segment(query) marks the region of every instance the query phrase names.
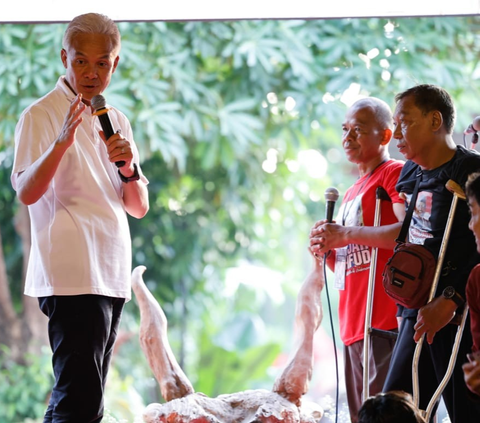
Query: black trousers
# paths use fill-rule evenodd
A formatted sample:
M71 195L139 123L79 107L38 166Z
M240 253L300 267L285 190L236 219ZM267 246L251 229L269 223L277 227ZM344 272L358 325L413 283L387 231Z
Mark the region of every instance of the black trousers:
M96 295L79 295L77 296L55 296L38 298L41 311L49 318L48 328L50 344L53 354L52 360L55 382L48 407L44 419L44 423L98 423L103 419L103 401L105 384L125 300L121 298L113 298Z
M430 400L445 374L452 351L457 326L449 323L435 335L432 345L430 345L424 340L420 357L418 370L419 378L419 408L425 411ZM463 375L462 364L466 362L466 354L471 351L472 341L470 330L469 319L467 318L453 374L442 395L450 418L452 423L480 423L480 403L473 400L465 384ZM413 339L414 331L413 327L416 322L416 317L404 317L394 349L388 374L384 385L383 392L394 390L402 390L413 394L412 369L413 358L416 345Z

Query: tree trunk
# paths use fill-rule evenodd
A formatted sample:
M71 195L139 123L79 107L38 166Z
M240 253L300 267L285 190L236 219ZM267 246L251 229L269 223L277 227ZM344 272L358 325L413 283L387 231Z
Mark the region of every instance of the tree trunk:
M0 232L0 343L7 346L10 350L11 358L18 362L22 362L26 352L38 353L42 345L48 345L47 323L47 319L39 309L37 298L22 296L23 313L17 313L14 307L10 291ZM30 232L30 221L28 212L28 208L24 205L20 204L14 219L15 228L21 239L23 254L23 271L21 284L23 289L25 278L31 243Z
M48 334L47 329L48 319L40 310L38 304L38 299L23 295L24 339L29 352L38 353L43 345L48 345ZM15 228L22 240L23 258L22 291L24 286L31 245L31 227L29 214L27 206L20 204L19 208L15 217Z
M21 341L22 335L22 327L21 322L14 309L9 287L2 241L0 232L0 324L0 342L8 347L12 356L15 360L19 360L21 358L23 345ZM1 349L0 354L2 354Z

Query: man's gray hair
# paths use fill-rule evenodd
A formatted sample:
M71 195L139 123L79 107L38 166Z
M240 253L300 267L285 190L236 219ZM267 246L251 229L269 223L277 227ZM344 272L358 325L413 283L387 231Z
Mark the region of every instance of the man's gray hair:
M75 17L68 25L63 38L63 48L68 51L75 37L80 34L103 34L109 36L112 44L112 50L118 55L120 50L121 40L120 33L117 26L113 20L102 14L94 13L87 13Z
M356 101L351 107L359 108L370 107L372 110L377 121L384 129L386 128L393 129L393 118L391 109L388 104L384 101L378 98L374 97L366 97Z

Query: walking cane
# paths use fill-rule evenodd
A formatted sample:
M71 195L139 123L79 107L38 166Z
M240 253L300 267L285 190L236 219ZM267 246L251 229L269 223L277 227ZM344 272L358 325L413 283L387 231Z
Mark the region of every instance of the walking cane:
M373 304L375 282L378 247L372 247L367 294L365 321L364 332L363 365L363 402L369 397L369 360L370 338L373 335L388 338L396 339L397 333L393 332L377 329L371 327ZM379 186L376 191L376 200L374 220L374 227L380 226L381 222L381 202L384 201L392 201L391 200L384 188Z
M428 302L432 301L435 295L439 280L450 234L457 205L459 199L466 200L465 194L460 186L452 180L446 182L446 187L453 195L452 201L439 253L437 264ZM431 399L425 411L420 410L428 423L432 412L441 395L452 375L454 368L469 308L465 305L461 321L458 327L448 367L445 375ZM419 377L418 372L419 360L425 336L422 336L416 346L413 361L412 371L413 387L413 399L418 408L419 402Z

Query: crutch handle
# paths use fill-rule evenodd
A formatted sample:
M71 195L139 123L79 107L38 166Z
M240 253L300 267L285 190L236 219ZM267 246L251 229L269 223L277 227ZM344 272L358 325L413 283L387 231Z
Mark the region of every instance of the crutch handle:
M386 201L390 201L391 203L391 199L390 197L386 191L382 186L378 186L376 190L376 199L379 200Z
M451 180L447 180L446 187L450 192L458 197L463 200L466 200L466 197L465 193L459 184L454 181L450 179Z
M398 332L396 331L390 331L373 328L371 330L371 335L379 338L396 340L398 336Z

